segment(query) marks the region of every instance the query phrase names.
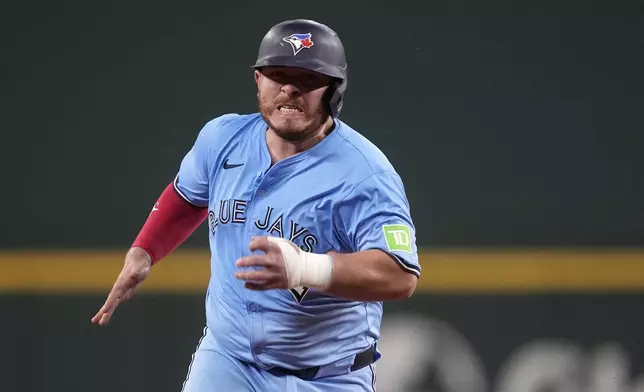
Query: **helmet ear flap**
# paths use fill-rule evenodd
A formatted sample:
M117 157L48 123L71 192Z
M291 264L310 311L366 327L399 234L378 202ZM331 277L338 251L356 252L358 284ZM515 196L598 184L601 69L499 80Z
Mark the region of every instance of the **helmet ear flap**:
M343 105L343 101L344 93L346 89L346 79L335 78L326 91L323 97L328 112L333 118L338 117Z
M329 86L325 92L323 96L323 102L328 114L333 117L336 117L336 113L334 109L336 106L333 101L336 92L338 87L341 83L342 80L334 79Z

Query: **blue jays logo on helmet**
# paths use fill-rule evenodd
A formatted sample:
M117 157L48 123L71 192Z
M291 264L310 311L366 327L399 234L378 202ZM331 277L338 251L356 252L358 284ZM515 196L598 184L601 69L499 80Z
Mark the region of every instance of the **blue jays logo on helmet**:
M292 34L289 36L283 38L283 41L288 42L291 46L295 56L303 49L307 49L313 46L312 35L310 32L305 34Z

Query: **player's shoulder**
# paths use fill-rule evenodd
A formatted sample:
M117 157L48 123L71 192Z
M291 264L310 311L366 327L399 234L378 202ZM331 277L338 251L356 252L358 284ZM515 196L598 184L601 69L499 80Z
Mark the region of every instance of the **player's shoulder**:
M395 167L386 155L377 145L355 129L342 121L336 120L339 125L338 130L339 142L336 151L349 160L352 168L351 172L359 179L363 179L375 175L382 173L397 175Z
M233 138L237 135L242 134L249 130L261 119L261 115L258 113L243 114L237 113L225 113L212 119L205 124L199 133L199 139L201 139L209 142L214 140L227 139Z

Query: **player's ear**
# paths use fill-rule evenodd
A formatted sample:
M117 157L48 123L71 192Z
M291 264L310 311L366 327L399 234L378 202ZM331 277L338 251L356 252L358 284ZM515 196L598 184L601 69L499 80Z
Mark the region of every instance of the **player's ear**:
M261 73L257 70L255 70L254 73L254 78L257 85L259 86L260 76L261 78Z

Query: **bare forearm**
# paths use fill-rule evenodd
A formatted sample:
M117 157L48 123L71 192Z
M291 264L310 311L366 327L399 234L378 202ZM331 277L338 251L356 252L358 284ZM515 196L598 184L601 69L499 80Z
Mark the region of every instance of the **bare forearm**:
M391 256L381 251L375 250L367 251L349 254L344 254L332 252L328 254L333 257L333 265L332 282L326 292L337 297L360 301L382 301L408 298L412 295L416 287L418 277L403 270Z

